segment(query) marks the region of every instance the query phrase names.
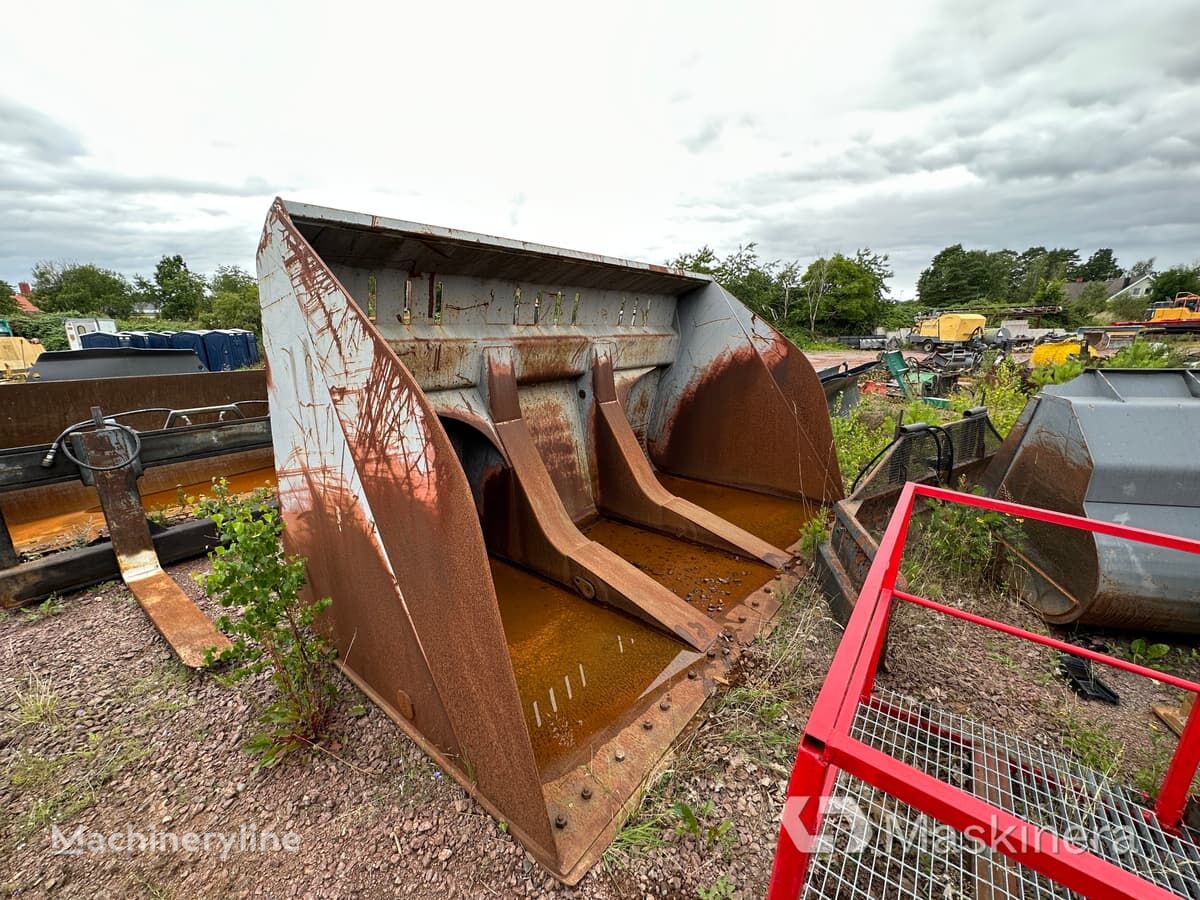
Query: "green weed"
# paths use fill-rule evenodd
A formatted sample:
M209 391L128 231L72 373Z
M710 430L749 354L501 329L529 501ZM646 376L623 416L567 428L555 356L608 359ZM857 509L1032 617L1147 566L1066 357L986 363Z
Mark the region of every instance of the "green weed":
M273 766L289 753L311 746L324 734L337 694L332 670L337 651L314 628L315 620L330 604L329 598L306 604L299 596L305 581L305 560L284 554L279 546L283 523L277 511L265 506L266 494L261 490L246 499L231 497L223 479L200 504L201 512L212 519L223 542L210 553L212 572L202 580L206 591L225 609L239 613L235 616L224 614L218 619L217 626L232 637L232 646L217 657L209 651L208 662L218 659L234 664L228 676L234 680L266 671L275 687L276 697L258 716L265 729L249 738L242 747L257 758L259 767Z

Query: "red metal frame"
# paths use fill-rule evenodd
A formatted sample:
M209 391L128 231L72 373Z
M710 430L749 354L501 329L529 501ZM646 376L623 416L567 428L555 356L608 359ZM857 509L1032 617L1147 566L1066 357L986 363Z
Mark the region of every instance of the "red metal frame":
M950 784L946 784L850 736L858 706L870 699L894 600L900 600L1199 694L1200 684L940 604L897 589L896 582L916 497L925 497L1117 537L1200 555L1199 541L909 482L903 489L803 735L790 781L768 897L772 900L792 900L799 895L807 872L809 853L803 838L820 832L822 802L828 797L837 770L843 770L961 832L969 832L1006 856L1085 896L1100 898L1143 898L1175 896L1106 860L1075 847L1067 847L1056 836ZM1189 787L1200 764L1200 712L1191 713L1163 781L1153 814L1167 830L1178 830Z

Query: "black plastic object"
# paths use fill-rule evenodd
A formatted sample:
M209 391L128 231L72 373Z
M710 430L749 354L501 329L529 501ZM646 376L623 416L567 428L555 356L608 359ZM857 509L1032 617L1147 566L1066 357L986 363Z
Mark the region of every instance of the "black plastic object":
M1074 691L1081 697L1088 700L1097 700L1119 706L1120 700L1119 695L1095 676L1090 660L1064 652L1059 659L1059 672L1068 682Z

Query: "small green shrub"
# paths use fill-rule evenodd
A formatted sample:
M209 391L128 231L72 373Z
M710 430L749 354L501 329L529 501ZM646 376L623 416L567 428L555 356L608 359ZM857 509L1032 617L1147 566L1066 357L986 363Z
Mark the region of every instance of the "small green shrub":
M718 846L727 850L736 838L731 820L725 819L714 825L705 821L711 814L715 805L711 799L706 801L695 811L686 801L679 800L673 804L672 810L681 822L675 827L679 834L696 837L706 846Z
M815 558L818 548L830 537L824 514L818 514L804 524L800 530L800 542L801 552L808 558Z
M1133 343L1121 350L1102 364L1106 368L1166 368L1181 367L1184 363L1183 356L1167 344L1150 342L1143 339L1136 339Z
M735 887L732 881L728 875L723 875L709 887L702 886L697 889L699 900L732 900L734 893Z
M265 506L266 492L261 490L247 499L231 497L223 479L200 504L201 512L213 520L223 544L211 552L212 572L202 579L206 592L235 615L223 614L217 625L232 637L232 646L216 659L231 662L230 681L266 671L276 689L276 698L261 711L260 720L266 729L245 741L244 749L259 758L259 767L273 766L289 753L311 745L324 734L335 698L333 675L334 647L314 629L315 620L329 606L329 598L308 604L299 597L305 581L305 560L285 554L280 545L283 523L277 511Z
M947 581L977 581L991 574L1001 554L1004 543L1016 543L1020 538L1022 520L970 506L933 500L927 503L928 513L916 523L903 562L904 574L916 586L937 594L937 586Z
M890 416L886 416L875 426L868 421L866 404L860 404L843 416L831 417L833 437L845 490L849 492L859 472L867 464L892 441L895 429L895 420Z
M950 408L959 416L968 409L978 406L986 406L990 418L1001 437L1007 436L1029 399L1020 368L1012 362L1005 360L993 368L971 388L960 388L950 394Z
M1085 368L1083 360L1073 357L1056 364L1051 364L1034 368L1030 375L1031 384L1038 390L1051 385L1061 384L1071 380L1082 374Z
M1163 643L1149 643L1143 638L1137 638L1130 642L1129 656L1130 661L1136 664L1150 667L1164 659L1170 652L1170 647Z

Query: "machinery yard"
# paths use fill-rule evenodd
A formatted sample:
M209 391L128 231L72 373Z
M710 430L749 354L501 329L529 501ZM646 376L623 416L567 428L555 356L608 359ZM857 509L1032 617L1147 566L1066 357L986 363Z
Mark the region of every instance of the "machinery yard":
M112 375L125 354L179 352L125 347L62 352L69 378L6 384L0 458L0 747L4 891L15 896L297 896L860 897L1002 897L1027 895L1200 896L1199 812L1189 799L1200 755L1200 726L1185 695L1200 690L1200 484L1190 459L1200 428L1200 386L1186 339L1090 349L1085 338L1037 340L1032 361L980 314L935 314L911 335L922 357L898 349L802 351L709 275L276 199L258 247L265 368L199 371ZM91 850L126 829L135 852Z

